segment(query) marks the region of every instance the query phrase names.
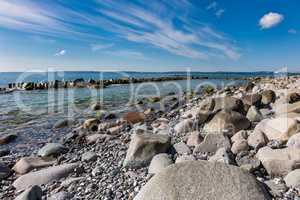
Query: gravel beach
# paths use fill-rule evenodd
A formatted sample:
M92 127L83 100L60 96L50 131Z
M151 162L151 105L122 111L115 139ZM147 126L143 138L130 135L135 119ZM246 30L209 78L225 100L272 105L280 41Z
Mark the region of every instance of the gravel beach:
M0 199L35 200L41 199L60 200L74 199L133 200L174 200L193 199L197 200L216 199L233 200L250 199L300 200L300 76L289 77L263 77L251 78L247 84L217 89L206 88L202 94L186 93L184 95L170 94L168 100L163 102L164 110L149 107L142 111L127 112L118 117L112 113L87 118L82 122L74 122L69 119L58 120L52 131L69 130L63 137L50 139L31 152L14 152L9 143L19 139L18 134L0 134ZM151 98L151 102L160 103L161 98ZM101 110L101 105L90 105L95 110ZM139 105L146 103L139 101Z

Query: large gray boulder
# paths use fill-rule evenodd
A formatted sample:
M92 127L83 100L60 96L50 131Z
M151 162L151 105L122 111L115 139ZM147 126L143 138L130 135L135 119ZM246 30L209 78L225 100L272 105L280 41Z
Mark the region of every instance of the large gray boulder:
M244 130L249 128L251 124L250 123L250 122L246 117L239 113L234 111L221 111L216 114L211 121L204 126L203 130L204 132L213 133L219 134L225 131L230 134L232 135L241 130Z
M74 163L72 164L67 164L51 167L34 172L29 173L21 176L17 179L14 181L13 186L18 190L24 190L31 186L38 185L46 184L52 181L61 179L62 178L67 176L75 170L79 165L78 163Z
M237 167L215 162L213 163L205 161L193 161L191 162L185 162L172 165L167 168L160 173L156 174L141 190L135 198L135 200L204 200L215 200L219 199L226 200L265 200L270 199L268 194L252 175L245 171L244 171Z
M166 135L153 134L145 133L137 133L132 135L131 140L129 147L127 151L126 157L123 164L124 167L128 167L137 168L145 166L149 164L152 159L155 155L160 153L164 153L169 149L171 144L170 141L170 137Z

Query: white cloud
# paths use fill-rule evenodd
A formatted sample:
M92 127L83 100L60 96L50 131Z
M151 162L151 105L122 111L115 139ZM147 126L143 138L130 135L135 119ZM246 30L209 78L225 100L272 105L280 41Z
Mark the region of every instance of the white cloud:
M277 25L283 21L284 20L284 16L278 13L275 13L271 12L267 14L266 14L260 19L259 24L260 25L262 29L266 29L271 28Z
M295 29L290 29L289 28L288 33L293 34L297 34L297 30Z
M223 9L218 9L220 10L216 11L215 15L218 17L220 17L224 14L225 10Z
M114 46L114 44L112 43L108 44L91 44L91 47L92 51L96 51L110 48Z
M55 52L55 56L64 56L66 54L66 50L64 49L62 50L61 50L56 53Z

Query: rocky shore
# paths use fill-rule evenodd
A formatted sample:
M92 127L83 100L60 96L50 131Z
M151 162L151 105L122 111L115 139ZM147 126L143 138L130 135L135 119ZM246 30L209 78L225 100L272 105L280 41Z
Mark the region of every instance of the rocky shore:
M60 138L59 142L50 140L41 148L29 155L18 153L14 154L5 146L14 140L19 140L18 136L13 134L0 134L0 199L32 200L45 199L59 200L76 199L131 200L168 200L179 199L212 200L216 199L231 200L261 200L265 199L286 200L300 200L300 76L277 78L253 78L246 85L226 87L220 90L207 88L203 94L188 93L183 96L173 95L166 110L160 110L148 108L140 112L128 112L118 119L113 113L89 118L80 124L72 123L68 120L60 121L52 128L56 130L69 126L74 130ZM92 105L94 110L100 110L102 105Z

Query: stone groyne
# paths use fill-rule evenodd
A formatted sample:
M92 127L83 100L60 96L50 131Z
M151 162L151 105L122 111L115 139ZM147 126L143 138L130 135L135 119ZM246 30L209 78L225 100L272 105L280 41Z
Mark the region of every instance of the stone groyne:
M7 87L5 88L0 88L3 94L5 92L10 92L16 90L37 90L65 88L93 88L97 89L100 88L104 88L110 85L119 84L144 83L142 82L152 82L175 81L179 80L198 79L208 79L208 77L200 77L194 76L190 77L182 76L173 76L169 77L165 77L147 78L122 78L118 79L98 80L92 80L94 79L86 80L82 79L82 78L71 81L63 81L59 80L40 82L29 82L13 83L9 83ZM247 78L243 78L241 79L245 79Z

